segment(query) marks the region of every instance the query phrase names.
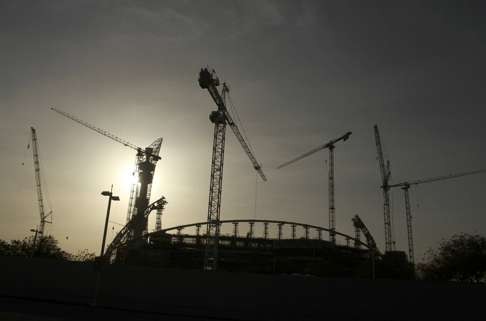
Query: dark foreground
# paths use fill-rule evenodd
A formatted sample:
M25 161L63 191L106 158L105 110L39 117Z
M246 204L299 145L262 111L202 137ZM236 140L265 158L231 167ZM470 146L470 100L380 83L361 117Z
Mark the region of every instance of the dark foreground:
M486 293L486 286L404 281L380 280L325 279L303 276L238 274L234 273L206 273L199 271L187 271L121 266L110 266L104 269L101 276L101 284L97 304L93 307L93 297L96 273L90 264L10 257L0 257L0 320L154 320L348 320L486 320L486 313L483 304Z

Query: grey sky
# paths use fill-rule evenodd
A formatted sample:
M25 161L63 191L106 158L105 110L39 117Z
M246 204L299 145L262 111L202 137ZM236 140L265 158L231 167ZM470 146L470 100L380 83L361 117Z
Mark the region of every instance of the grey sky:
M378 167L372 125L379 124L386 153L392 163L393 181L440 175L485 167L486 155L482 141L486 135L483 85L486 80L485 6L479 1L180 1L0 1L0 145L1 209L0 238L23 238L38 221L31 152L26 150L30 124L38 128L42 168L54 214L54 224L47 227L68 251L85 248L98 251L106 202L98 193L113 183L123 201L113 205L113 221L124 222L128 199L126 178L134 161L134 152L51 112L49 106L57 107L144 147L161 135L164 139L152 196L166 195L169 203L163 221L164 227L206 220L212 133L207 114L215 108L208 94L197 86L198 69L209 64L231 88L231 94L255 151L270 180L259 184L256 217L291 220L327 226L327 151L277 171L276 165L350 130L352 138L336 147L336 200L337 230L352 234L351 216L359 213L383 249L384 229ZM484 198L485 176L478 175L413 188L412 193L417 260L427 248L456 232L483 233L486 223ZM249 162L230 131L227 135L222 218L255 218L255 176ZM393 192L393 208L397 246L406 250L402 191Z

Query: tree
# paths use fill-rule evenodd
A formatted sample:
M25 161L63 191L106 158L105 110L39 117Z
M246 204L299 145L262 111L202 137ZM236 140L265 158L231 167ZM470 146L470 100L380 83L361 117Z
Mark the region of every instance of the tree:
M9 243L3 240L0 240L0 255L10 255L10 247Z
M85 250L79 250L74 254L70 254L68 258L70 261L83 262L94 262L94 261L96 257L95 253L91 252L90 253L88 249L83 249Z
M49 235L50 236L37 236L35 244L34 243L34 236L27 237L22 240L16 240L6 241L0 239L0 256L16 256L31 257L50 258L64 260L84 262L90 262L94 261L96 256L95 253L91 252L88 249L78 250L74 255L64 251L59 247L58 242L54 237Z
M57 240L51 236L47 236L37 237L35 247L33 241L33 236L27 237L22 240L13 240L8 243L0 239L0 255L5 255L20 256L31 257L29 256L39 257L61 259L67 259L68 254L61 249L58 245Z
M50 236L43 236L38 238L36 246L33 252L34 256L41 257L59 259L65 259L70 255L64 251L59 247L58 242L55 238L49 235Z
M25 238L22 240L12 240L9 245L8 248L6 255L19 256L27 256L32 255L33 248L32 245L32 238Z
M424 279L433 280L443 280L465 282L475 283L486 282L486 238L479 235L471 235L462 233L454 235L448 240L442 241L437 250L429 250L426 256L426 263L418 264L418 269Z

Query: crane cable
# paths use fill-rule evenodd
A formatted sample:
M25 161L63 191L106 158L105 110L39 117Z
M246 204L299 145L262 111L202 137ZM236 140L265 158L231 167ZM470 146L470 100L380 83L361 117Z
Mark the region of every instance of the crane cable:
M225 97L227 98L228 102L229 109L230 109L235 121L239 124L236 125L240 128L241 128L242 134L250 150L254 155L255 153L242 122L237 109L234 103L233 102L228 90L226 93ZM258 193L258 174L259 173L255 172L255 183L254 206L254 217L256 220L257 216Z
M258 174L259 173L255 172L255 188L254 211L254 219L258 218L257 217L257 208L258 190Z
M233 102L230 95L229 94L229 90L226 95L227 95L228 100L229 104L228 104L238 124L238 127L241 128L242 134L251 152L255 155L254 150L249 139L238 112L236 107Z

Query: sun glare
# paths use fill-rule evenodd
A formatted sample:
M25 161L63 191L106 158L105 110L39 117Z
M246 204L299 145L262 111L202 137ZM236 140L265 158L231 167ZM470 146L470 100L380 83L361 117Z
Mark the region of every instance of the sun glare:
M138 181L138 178L136 174L135 169L134 167L127 167L122 170L121 175L121 182L123 185L122 189L126 189L129 190L134 183L135 185Z

